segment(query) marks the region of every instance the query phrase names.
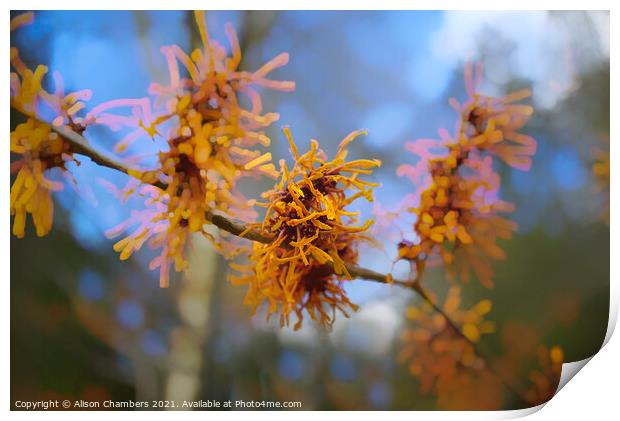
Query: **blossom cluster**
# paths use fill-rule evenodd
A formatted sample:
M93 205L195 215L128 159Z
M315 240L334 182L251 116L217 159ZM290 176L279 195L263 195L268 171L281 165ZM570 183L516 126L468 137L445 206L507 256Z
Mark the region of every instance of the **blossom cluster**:
M265 300L268 304L268 316L279 312L281 325L289 325L291 313L297 316L296 329L300 328L306 311L312 319L324 325L332 325L337 309L347 316L347 310L354 310L358 307L349 301L343 288L343 281L352 279L347 266L356 264L358 260L357 246L359 241L372 241L365 233L374 221L368 220L361 225L357 222L359 213L347 210L348 206L357 199L373 200L373 189L377 184L363 180L358 176L371 174L373 168L382 164L377 160L362 159L347 161L347 148L350 142L365 132L355 130L343 139L333 159L329 161L316 140L312 140L310 150L304 154L300 154L288 128L284 128L295 161L291 169L281 160L279 180L273 189L264 193L266 212L262 223L252 226L274 240L268 244L255 243L251 252L248 265L235 267L241 271L241 275L232 277L233 283L250 285L245 301L255 309Z
M258 146L267 147L271 142L262 130L278 119L278 113L263 113L261 100L257 88L264 87L286 91L294 89L294 82L267 79L269 72L288 63L288 54L282 53L254 72L238 70L241 59L239 43L232 26L228 25L226 29L233 55L228 56L225 47L210 39L203 12L196 12L195 17L203 45L188 54L176 45L161 48L168 66L170 80L168 85L152 84L149 91L153 96L154 115L150 121L139 120L137 124L151 136L161 135L167 140L167 150L158 153L159 169L142 173L140 178L145 183L159 182L163 188L129 186L125 191L136 192L144 198L144 210L133 213L131 218L108 232L111 238L134 226L138 227L130 234L113 245L123 260L146 244L161 251L150 263L150 269L159 269L161 287L168 286L170 266L181 272L189 266L184 252L192 234L199 233L212 239L221 250L227 245L215 239L204 227L210 223L209 216L212 211L247 220L253 218L252 201L245 198L237 191L237 182L242 176L277 175L269 152L261 152ZM122 152L137 138L130 135L116 145L117 151ZM245 109L240 103L240 94L250 99L251 109Z
M462 375L470 375L485 368L484 361L476 352L472 344L479 342L482 336L493 332L495 328L494 323L484 318L492 310L492 302L486 298L468 309L461 309L461 287L453 286L449 290L441 308L444 314L437 314L429 303L425 302L407 308L406 317L413 323L403 331L401 337L403 345L398 358L402 363L407 363L411 374L419 379L421 393L427 393L433 390L440 396L444 393L449 393L455 384L454 379ZM458 323L464 337L449 324L446 315L454 323Z
M11 163L11 173L17 173L10 192L10 214L14 215L12 233L20 239L25 235L27 214L31 215L37 236L44 236L51 230L53 222L54 204L51 196L52 192L62 190L63 184L48 177L50 170L57 169L67 176L66 167L67 163L75 161L72 149L53 128L64 127L80 133L86 129L86 121L77 115L85 106L84 101L90 100L91 92L87 90L65 94L61 76L55 72L54 76L56 88L52 94L43 88L43 80L48 71L47 66L39 65L33 70L27 67L21 59L17 48L12 47L10 54L11 73L10 79L11 106L25 116L25 122L18 124L10 135L10 152L19 157ZM11 31L31 22L34 17L32 13L26 13L17 16L11 20ZM43 118L47 115L53 115L53 120L50 124Z

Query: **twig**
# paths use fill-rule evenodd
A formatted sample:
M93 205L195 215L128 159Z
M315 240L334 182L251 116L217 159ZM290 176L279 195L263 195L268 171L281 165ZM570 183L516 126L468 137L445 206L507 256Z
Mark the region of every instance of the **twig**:
M52 125L52 130L65 139L71 146L74 152L89 157L94 162L100 165L120 171L129 174L129 169L123 164L97 151L90 146L85 138L76 132L61 126Z

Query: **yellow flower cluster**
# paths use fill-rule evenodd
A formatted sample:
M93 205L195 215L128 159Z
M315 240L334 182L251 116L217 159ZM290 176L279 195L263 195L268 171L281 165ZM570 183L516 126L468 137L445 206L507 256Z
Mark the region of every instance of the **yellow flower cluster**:
M483 300L466 310L460 309L461 303L460 288L454 285L449 290L441 308L443 312L462 328L462 332L468 340L460 336L448 323L444 316L435 312L431 305L425 302L407 309L407 318L415 323L415 327L411 327L404 330L401 337L404 345L398 356L398 361L409 364L409 372L420 379L420 389L422 393L427 393L434 389L439 397L444 393L451 393L451 388L459 382L454 382L455 378L465 375L470 375L484 368L484 361L477 356L470 342L479 342L482 335L492 333L496 327L492 322L485 320L485 316L491 311L492 305L490 300Z
M516 228L516 223L500 216L501 212L511 212L514 206L497 198L499 183L498 175L493 172L489 157L482 159L473 154L464 159L462 150L457 146L451 146L447 156L428 160L431 175L430 186L420 193L418 206L408 209L418 216L413 229L420 239L417 243L405 241L399 242L399 258L413 260L421 259L432 264L444 263L451 277L457 275L464 281L469 280L469 274L472 270L483 285L491 288L493 271L487 259L505 259L505 253L497 244L497 238L509 239Z
M555 395L560 379L562 369L562 365L564 361L564 351L557 345L550 348L540 345L537 350L537 356L539 368L531 371L528 377L532 384L526 393L526 399L533 405L539 405L548 401Z
M208 212L215 211L246 220L254 217L253 202L246 199L237 191L236 186L240 176L277 175L270 153L261 153L255 146L269 146L270 140L262 130L280 117L275 113L262 114L262 103L256 88L260 86L288 91L294 89L294 82L267 80L268 73L288 62L288 54L281 54L254 72L240 71L241 54L237 38L231 26L225 27L232 49L232 56L228 56L224 47L209 38L203 12L196 12L195 16L203 45L188 55L178 46L163 47L162 51L166 57L170 76L170 84L166 86L152 84L149 92L155 96L155 110L164 109L151 121L138 121L139 125L153 137L164 129L169 149L159 154L160 169L142 176L142 181L149 183L156 181L166 186L162 189L144 189L146 211L136 212L130 220L109 232L110 236L118 235L125 229L137 224L138 228L130 235L114 245L115 250L121 253L121 259L126 259L146 242L153 248L161 248L161 253L151 263L151 269L160 268L160 284L163 288L169 284L169 266L174 263L176 272L186 269L185 247L192 233L199 232L213 239L203 228L209 223ZM125 150L134 137L129 137L116 146L118 151ZM240 103L240 94L248 98L252 108L246 110ZM188 76L181 77L179 62ZM220 240L217 246L224 246Z
M360 240L369 241L365 233L372 224L372 219L358 226L358 213L346 209L351 203L360 198L373 201L372 189L376 184L360 179L361 175L372 174L372 168L380 166L380 161L363 159L346 161L348 144L364 132L354 131L341 142L334 159L329 162L316 140L312 140L310 150L301 156L288 129L284 128L295 162L290 171L284 161L280 161L281 175L273 190L263 193L262 197L268 201L260 205L267 207L263 223L254 225L250 229L260 228L261 233L274 239L270 244L255 243L249 257L249 265L235 265L242 275L230 277L234 283L250 286L244 301L255 310L261 303L268 302L267 317L279 312L281 325L289 325L291 313L295 314L297 318L295 329L300 329L305 312L318 323L329 326L334 322L336 309L344 314L357 308L347 297L343 288L343 281L352 278L346 266L357 263L358 255L357 244Z
M513 205L499 199L500 177L493 169L493 158L498 157L513 167L525 170L531 166L531 157L536 151L535 139L517 132L532 112L531 107L511 103L530 94L525 90L501 98L487 97L476 93L469 70L465 76L471 99L462 106L452 101L459 111L459 123L456 135L453 139L445 130L440 131L441 140L422 139L408 145L409 149L421 158L416 165L404 165L398 168L399 175L408 176L417 186L422 186L416 196L417 204L406 209L417 216L413 231L419 239L414 242L404 241L399 244L399 257L419 263L445 264L451 277L459 276L462 280L467 280L472 270L482 284L488 287L493 285L490 259L500 260L505 258L505 253L497 244L497 238L509 239L517 227L515 223L498 215L513 211ZM434 148L442 152L431 153Z
M453 97L449 102L459 114L459 122L456 136L454 141L462 144L465 149L483 151L495 156L514 168L526 171L530 169L532 162L531 157L536 153L537 145L536 140L532 137L518 132L529 120L534 113L533 106L515 103L531 96L531 92L528 88L520 90L499 98L484 95L478 92L482 77L482 68L479 62L474 72L470 62L465 69L465 84L469 99L461 105Z
M48 70L46 66L40 65L33 71L23 63L16 48L11 48L11 68L10 79L11 107L22 113L26 118L25 122L17 125L10 135L10 152L19 157L11 162L11 174L17 173L10 192L10 213L14 216L12 232L16 237L24 238L27 214L31 214L37 236L44 236L50 231L53 223L54 204L51 196L52 192L62 190L63 184L46 177L50 169L58 168L66 175L66 163L75 160L70 145L52 130L52 126L65 127L80 133L86 129L86 121L77 115L85 106L84 101L90 99L92 93L86 90L75 92L65 95L60 75L55 74L56 89L55 93L48 93L42 86L42 81ZM33 20L33 13L26 13L17 16L11 20L11 31ZM47 124L41 115L52 115L52 124Z

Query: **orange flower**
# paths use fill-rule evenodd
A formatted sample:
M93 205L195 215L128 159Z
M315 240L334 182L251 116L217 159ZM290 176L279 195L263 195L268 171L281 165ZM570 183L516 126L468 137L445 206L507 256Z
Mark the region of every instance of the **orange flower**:
M51 131L51 127L34 119L29 119L26 123L18 125L15 130L11 132L11 152L21 155L20 159L11 163L11 172L18 172L11 187L10 196L10 213L15 216L13 222L13 234L19 238L23 238L25 233L26 214L31 213L37 236L44 236L52 229L54 204L50 192L62 190L62 184L48 179L45 175L46 170L56 167L65 169L65 157L69 159L66 146L60 137L55 133Z
M522 170L529 170L532 164L532 157L536 151L536 142L534 138L517 132L528 122L533 113L533 107L529 105L515 104L515 102L528 98L532 93L527 89L520 90L499 98L484 95L478 92L482 77L482 66L479 62L474 71L472 63L467 63L465 70L465 84L469 98L461 105L454 98L450 99L450 103L460 115L455 141L464 144L467 149L476 149L480 151L485 151L496 156L512 167Z
M86 127L87 122L77 115L85 106L84 101L90 99L92 93L86 90L75 92L65 95L60 74L55 74L56 90L53 94L42 89L42 81L48 70L46 66L40 65L32 72L21 60L17 48L11 48L11 66L13 70L10 75L11 107L17 110L27 117L27 122L17 125L10 135L10 152L20 157L11 162L11 173L17 173L10 192L10 213L14 216L12 233L19 238L24 237L27 214L31 214L37 235L44 236L52 229L54 207L51 192L62 190L62 183L50 180L46 175L54 168L58 168L66 175L66 162L75 161L70 145L52 129L52 125L64 127L81 133ZM33 20L32 12L17 16L11 20L11 31ZM52 124L45 123L43 115L51 116Z
M151 269L160 268L160 285L165 288L169 282L169 268L173 263L176 271L182 271L188 266L185 257L186 246L193 233L200 233L210 238L222 252L234 254L238 245L213 238L203 227L209 224L208 213L214 211L245 220L254 220L253 202L242 196L236 188L238 180L243 176L269 175L274 177L278 174L271 162L271 154L254 149L257 145L268 146L271 140L261 130L279 118L276 113L262 114L262 102L255 88L261 86L282 90L292 90L295 83L274 81L265 78L270 71L287 63L289 55L281 54L255 72L238 71L241 54L236 36L230 24L226 29L232 48L232 56L228 57L224 47L209 39L203 13L196 11L195 16L204 46L188 55L177 46L163 47L162 51L167 59L171 83L167 86L152 84L149 91L155 96L156 117L150 118L150 107L140 106L138 115L145 117L135 122L143 131L154 137L161 129L167 139L168 150L159 153L160 168L136 176L146 183L158 182L165 185L164 190L140 189L145 198L145 211L135 213L130 220L109 231L108 235L115 236L133 225L139 227L133 233L115 244L114 248L121 253L121 259L126 259L146 242L153 248L161 248L161 254L151 262ZM117 145L117 151L122 151L138 137L129 135ZM251 109L245 109L240 103L240 94L250 99ZM125 189L125 196L137 188L132 184ZM181 77L179 62L190 77ZM117 120L107 118L112 124Z
M404 330L401 336L404 345L397 358L400 362L409 364L409 372L420 379L420 391L425 394L433 390L438 393L452 393L451 384L458 384L455 380L466 376L470 376L484 368L484 361L476 355L475 351L469 342L457 334L447 322L444 316L436 313L427 302L407 308L407 318L415 324ZM492 306L490 300L482 300L467 310L460 309L460 287L455 286L450 288L442 307L443 312L462 328L462 333L472 342L478 342L482 335L494 332L494 323L485 320L484 316L490 312Z
M249 264L245 266L234 265L243 274L230 277L234 283L250 285L245 302L255 310L265 300L268 304L267 317L279 312L281 325L289 325L291 312L297 316L296 330L300 328L306 311L314 321L329 326L334 322L336 309L346 315L349 309L354 310L358 307L350 302L343 289L343 281L352 279L346 267L358 261L357 245L358 241L371 241L364 233L373 224L371 219L357 226L358 213L346 210L348 205L360 198L373 201L372 189L377 185L360 179L361 175L371 174L372 168L380 165L380 161L361 159L346 162L348 144L364 132L356 131L348 135L341 143L333 160L328 161L316 140L312 140L310 149L306 154L300 155L288 129L284 128L295 162L290 171L284 161L280 161L281 173L280 178L274 189L261 195L269 202L261 204L267 208L262 224L254 224L251 229L259 228L264 235L274 237L272 244L255 243L249 257Z
M491 157L482 158L476 153L465 154L458 145L449 145L448 155L428 160L431 175L425 185L431 184L420 193L419 205L407 209L418 217L413 229L420 240L415 243L403 241L399 245L399 255L402 259L428 261L432 265L445 264L451 277L458 275L465 281L469 279L469 274L472 269L482 284L488 287L492 287L492 269L488 259L505 259L505 254L497 244L497 238L509 239L517 228L515 223L500 216L499 214L512 211L513 205L498 199L499 176L493 171ZM408 169L400 167L399 172L416 178L415 174L407 173Z
M456 135L453 139L445 130L440 130L440 140L422 139L407 145L408 149L419 157L415 165L402 165L398 170L399 175L408 177L419 187L414 197L419 203L407 207L407 211L416 215L414 233L419 238L416 242L404 241L399 244L399 258L416 261L420 268L427 260L431 265L444 264L451 279L457 275L464 280L469 279L469 274L472 270L483 285L491 288L493 271L489 260L505 260L505 253L497 244L497 238L509 239L517 228L516 224L499 214L513 211L514 206L499 199L500 177L493 169L493 157L497 156L508 164L520 169L528 169L536 146L535 139L515 132L524 124L531 112L531 107L519 106L510 103L527 95L522 91L500 99L484 96L475 92L476 83L471 82L471 70L468 66L466 78L470 99L462 106L454 104L459 111L459 121ZM508 144L508 139L518 144Z
M232 56L228 57L223 46L209 38L203 12L194 12L203 45L188 55L177 46L162 47L162 51L166 57L170 76L170 84L166 86L153 83L148 91L155 96L155 105L163 107L163 114L149 123L141 122L144 129L151 135L157 134L157 128L169 119L176 118L168 138L184 144L182 152L188 156L199 169L215 169L229 182L243 173L260 172L275 176L275 169L266 155L252 149L255 145L269 146L270 140L261 130L280 118L277 113L263 113L262 101L256 88L263 87L292 92L296 83L289 81L276 81L266 78L270 72L288 63L289 57L287 53L282 53L254 72L240 71L241 53L237 37L232 26L228 24L225 29L232 48ZM246 109L240 104L241 96L250 101L250 108ZM190 77L180 77L179 62ZM250 169L243 166L257 159L261 160Z

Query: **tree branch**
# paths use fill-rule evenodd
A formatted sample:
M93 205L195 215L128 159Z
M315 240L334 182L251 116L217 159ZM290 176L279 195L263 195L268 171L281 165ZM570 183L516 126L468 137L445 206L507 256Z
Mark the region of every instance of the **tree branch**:
M113 169L134 177L137 171L131 169L124 164L92 148L83 136L67 128L58 126L52 126L52 130L62 137L66 142L70 144L73 152L89 158L99 165ZM208 211L205 218L220 229L236 236L240 236L241 233L245 232L242 237L252 241L268 244L272 242L273 238L266 236L255 230L248 230L247 225L240 221L233 220L221 215ZM354 265L347 265L347 269L352 276L372 281L389 284L395 284L407 287L414 285L409 281L399 280L393 279L387 275ZM166 185L156 184L156 186L163 189Z
M129 174L129 168L123 164L101 153L90 146L85 138L76 132L61 126L56 126L52 125L52 130L66 140L71 145L73 152L83 155L89 158L97 164Z

